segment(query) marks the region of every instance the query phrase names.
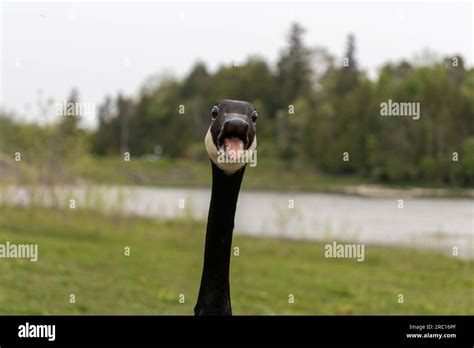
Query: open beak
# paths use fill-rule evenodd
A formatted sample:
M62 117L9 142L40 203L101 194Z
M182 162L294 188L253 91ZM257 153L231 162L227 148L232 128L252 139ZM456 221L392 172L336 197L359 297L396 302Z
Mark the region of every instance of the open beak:
M243 151L248 145L248 135L249 125L243 118L235 117L225 121L223 125L220 133L218 137L218 145L220 151L225 151L231 160L238 160L240 157Z

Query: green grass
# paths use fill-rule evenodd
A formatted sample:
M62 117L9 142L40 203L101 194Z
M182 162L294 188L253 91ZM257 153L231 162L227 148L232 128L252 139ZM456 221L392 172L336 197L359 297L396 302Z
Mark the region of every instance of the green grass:
M166 222L123 216L105 216L89 211L61 211L39 208L22 208L0 207L0 243L39 243L39 259L37 263L18 259L0 259L0 314L192 314L199 284L203 253L204 223L183 220ZM305 241L269 240L235 236L233 246L239 246L240 256L232 256L231 277L233 314L474 314L472 262L433 253L400 248L387 248L367 246L365 261L360 263L350 259L325 259L323 244ZM69 304L69 294L76 294L76 304ZM404 294L404 304L399 304L396 298L399 293ZM131 256L124 256L124 250L127 246L131 248ZM294 294L295 304L288 303L289 293ZM185 304L179 303L179 294L185 294Z
M209 187L211 180L210 159L192 160L187 159L177 160L161 159L157 161L151 161L139 158L133 158L128 162L118 157L93 157L89 156L76 160L68 169L71 177L77 177L92 183L111 185L137 185L179 187ZM288 168L283 162L272 159L261 158L255 168L247 167L244 182L245 190L281 191L346 193L349 186L381 184L372 180L354 175L329 175L318 172L306 164L300 163ZM467 190L459 188L438 186L432 183L426 182L414 183L401 182L388 185L382 185L383 187L400 189L419 187L427 189L423 195L429 197L472 197L473 193Z
M17 170L0 174L0 184L72 184L80 182L87 182L93 184L118 185L135 185L177 187L209 187L211 180L210 160L205 155L200 159L163 159L152 161L142 158L132 157L130 161L125 161L120 157L97 157L88 155L79 157L72 161L61 163L60 169L55 169L33 162L9 163ZM321 173L307 163L296 162L293 166L289 167L284 163L275 159L262 157L255 168L248 166L245 177L244 186L246 190L276 191L291 192L319 192L398 196L400 192L395 192L385 189L401 189L424 188L423 192L416 192L417 195L427 197L474 197L474 190L453 187L427 181L419 182L394 182L382 184L368 178L355 175L333 175ZM371 185L369 193L365 185ZM363 191L355 189L361 187Z

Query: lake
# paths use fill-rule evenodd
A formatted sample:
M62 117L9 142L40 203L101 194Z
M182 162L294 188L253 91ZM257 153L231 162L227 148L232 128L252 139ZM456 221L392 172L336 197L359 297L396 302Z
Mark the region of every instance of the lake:
M240 195L236 215L235 233L259 237L302 239L325 241L347 241L358 243L385 245L406 245L418 248L427 248L440 251L448 255L453 255L453 248L457 246L460 258L473 258L474 212L474 199L422 198L399 197L393 198L370 198L357 196L319 193L288 193L248 192L244 190ZM33 199L47 206L59 200L64 207L69 207L69 200L73 199L76 207L100 207L125 213L154 218L170 218L183 217L206 220L210 197L210 189L138 187L79 186L55 188L54 195L50 189L36 187L34 196L31 189L24 187L10 187L3 189L1 200L16 204L27 204ZM403 207L400 203L399 199L403 199Z

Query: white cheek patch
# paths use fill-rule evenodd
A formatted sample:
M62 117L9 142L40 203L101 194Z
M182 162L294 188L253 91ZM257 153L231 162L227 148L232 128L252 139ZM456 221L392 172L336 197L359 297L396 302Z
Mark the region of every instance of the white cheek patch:
M205 138L205 144L207 152L212 161L217 164L218 150L213 141L212 136L210 130L212 128L209 128Z
M213 162L217 166L225 172L225 173L230 174L234 173L243 167L246 163L227 163L218 161L219 155L219 151L213 141L211 133L209 128L205 138L205 144L207 152L210 158ZM257 144L257 140L256 136L255 136L251 145L248 150L255 151Z

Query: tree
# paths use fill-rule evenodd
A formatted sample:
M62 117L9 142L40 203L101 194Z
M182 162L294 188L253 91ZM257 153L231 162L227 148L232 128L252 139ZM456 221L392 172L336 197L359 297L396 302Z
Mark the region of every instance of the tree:
M117 151L118 146L117 143L117 131L113 124L116 117L113 108L113 102L111 96L106 96L104 102L99 106L98 111L98 126L92 138L92 152L99 155L104 155L111 154Z
M342 67L336 71L336 88L335 92L340 95L344 94L350 91L356 87L359 81L359 77L360 73L358 69L356 58L355 59L356 49L355 36L352 34L348 34L347 38L346 49L342 62Z
M355 35L351 33L347 35L347 39L346 50L344 58L347 58L347 63L346 67L350 69L357 69L357 62L355 56L356 48L355 39Z
M282 53L277 64L277 81L279 92L279 107L287 107L293 101L300 97L308 96L312 89L312 73L310 60L311 52L303 43L303 35L305 30L299 23L292 23L288 37L288 46Z

